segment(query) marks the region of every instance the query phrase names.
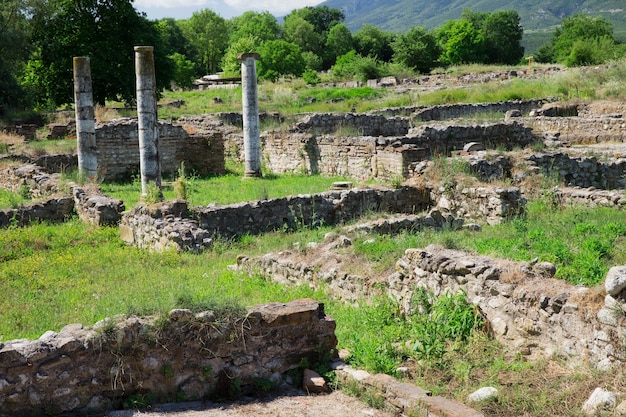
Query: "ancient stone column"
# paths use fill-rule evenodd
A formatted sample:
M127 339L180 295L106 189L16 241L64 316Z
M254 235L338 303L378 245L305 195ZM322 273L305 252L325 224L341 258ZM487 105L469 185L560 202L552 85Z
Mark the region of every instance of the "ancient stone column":
M255 53L244 53L237 56L241 63L242 79L243 128L244 132L244 151L245 163L244 178L257 177L262 176L261 169L260 128L258 106L257 81L256 72L256 60L260 58L259 54Z
M160 146L160 141L158 129L157 109L156 86L153 46L135 46L136 90L137 97L138 131L140 158L140 170L142 190L142 197L147 197L150 185L157 187L154 191L158 193L158 198L162 200L161 183L161 171L159 150Z
M84 179L96 179L98 166L97 155L95 125L95 118L92 83L89 57L73 57L74 86L75 109L76 125L77 147L79 176Z

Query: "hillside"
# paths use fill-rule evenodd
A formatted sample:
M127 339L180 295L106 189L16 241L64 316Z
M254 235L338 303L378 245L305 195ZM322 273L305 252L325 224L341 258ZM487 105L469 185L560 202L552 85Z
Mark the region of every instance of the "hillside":
M618 38L626 40L626 7L623 0L328 0L320 5L343 10L346 17L345 23L352 31L356 31L364 24L369 23L387 31L404 32L412 26L424 26L428 29L436 28L449 19L458 19L465 8L478 11L515 10L519 13L525 30L530 32L541 31L551 31L554 26L559 24L562 18L578 13L587 13L594 16L601 16L613 22Z

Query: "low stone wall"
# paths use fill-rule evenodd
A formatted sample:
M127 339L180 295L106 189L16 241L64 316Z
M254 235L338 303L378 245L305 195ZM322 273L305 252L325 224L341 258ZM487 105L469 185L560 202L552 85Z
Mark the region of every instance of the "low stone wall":
M608 162L599 161L596 157L578 157L574 158L564 153L557 152L551 153L536 154L532 155L528 158L529 162L539 167L545 176L558 175L559 179L563 181L566 186L589 188L594 187L602 189L622 189L626 188L626 159L623 158Z
M445 124L418 126L410 130L405 143L430 148L431 154L438 153L449 155L451 151L462 150L468 142L479 142L487 149L494 149L500 147L510 150L516 147L525 147L536 141L537 137L530 128L516 122L511 123L494 123L479 125L466 125Z
M83 222L94 224L100 226L114 226L119 224L122 214L125 209L124 203L120 200L115 199L104 195L98 187L91 187L85 188L74 185L72 188L72 194L74 198L75 206L76 211Z
M504 114L509 111L514 110L519 110L524 114L528 114L533 110L541 107L548 101L544 99L537 99L535 100L526 100L499 102L470 104L458 104L440 105L420 108L415 110L412 114L412 118L425 122L426 121L445 120L459 118L465 118L481 114L498 113Z
M555 202L561 206L566 207L570 205L580 205L593 208L598 207L626 208L626 196L623 190L615 191L591 189L571 188L564 188L560 187L552 191Z
M225 173L224 162L224 143L220 132L215 131L190 135L180 126L160 121L159 126L161 169L163 174L175 174L183 161L186 169L199 175L214 174L221 174ZM106 123L96 125L96 139L98 154L99 175L106 180L127 179L138 173L140 164L139 155L138 130L136 119L119 119Z
M0 228L12 226L25 226L33 222L41 221L60 222L65 221L73 215L74 211L74 200L70 197L59 197L57 198L52 198L46 201L34 203L16 208L0 210Z
M238 259L238 267L250 273L260 273L277 282L288 285L323 285L340 298L352 301L384 293L397 300L404 312L411 313L415 307L412 298L417 288L427 288L436 296L464 292L471 303L477 306L486 319L494 336L512 351L535 358L556 355L573 364L586 363L603 370L621 367L626 363L626 335L622 330L626 324L624 289L626 267L613 267L607 275L606 292L575 286L553 278L557 270L553 264L545 262L515 262L504 259L496 259L432 245L422 249L408 249L396 264L395 272L385 279L374 282L367 277L351 274L341 269L342 259L332 250L338 247L351 245L348 237L340 236L319 244L309 244L304 248L250 259L244 258Z
M408 176L412 164L426 159L438 153L448 155L455 151L462 151L467 143L478 142L487 148L503 147L507 149L527 146L537 140L531 129L514 122L467 126L451 125L422 126L410 129L407 135L402 137L318 135L310 133L288 133L276 131L268 132L262 135L263 147L262 151L267 167L273 172L279 173L290 172L301 172L333 176L342 175L360 179L368 179L372 178L389 179Z
M626 337L621 330L626 323L623 298L617 295L600 295L594 298L592 290L551 278L554 273L554 265L542 263L536 264L510 261L473 255L436 246L430 246L424 249L409 249L396 265L396 273L389 278L389 293L401 303L407 310L411 309L411 299L415 288L426 287L435 294L464 292L470 302L478 306L490 324L495 336L508 346L524 355L534 355L544 357L556 355L575 363L588 363L602 369L622 366L626 358L625 353Z
M300 366L303 359L315 363L330 355L337 343L334 320L324 314L324 305L309 299L303 299L285 303L270 303L251 308L245 316L236 319L222 320L212 311L195 313L190 310L172 310L165 324L157 324L157 317L134 317L106 319L87 329L79 324L66 326L59 333L48 331L37 340L22 339L0 343L0 415L22 417L65 414L82 415L116 409L134 402L166 402L201 400L207 398L227 398L250 389L258 381L280 381L284 373Z
M395 190L356 189L347 191L336 191L313 195L304 195L219 206L196 207L192 210L188 209L185 201L164 202L147 207L137 206L125 213L120 224L122 240L140 247L161 250L168 248L197 251L210 246L213 237L219 236L228 238L248 234L257 234L271 231L342 223L358 217L367 212L380 211L399 213L411 213L423 211L431 205L428 193L415 188L405 187Z
M525 210L526 201L520 189L516 187L505 188L501 187L486 186L484 187L457 187L452 190L441 187L431 190L431 199L436 202L436 207L444 212L448 212L457 217L461 217L467 220L494 225L523 214Z
M342 114L338 113L317 113L306 116L291 128L291 132L307 132L317 134L329 134L333 133L339 136L401 136L406 135L412 125L408 118L398 117L387 117L380 115L361 114L351 113Z
M584 117L549 117L540 116L536 117L527 117L520 119L524 124L540 134L544 132L549 132L553 134L558 134L558 141L566 144L587 143L614 142L624 142L626 137L626 119L619 117L610 117L612 116L590 118Z

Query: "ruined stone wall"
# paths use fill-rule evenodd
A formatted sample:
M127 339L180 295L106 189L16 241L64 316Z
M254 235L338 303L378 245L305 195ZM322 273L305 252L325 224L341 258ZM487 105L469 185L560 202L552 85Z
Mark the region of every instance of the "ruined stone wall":
M200 133L189 136L182 127L165 122L159 122L159 133L161 144L159 151L161 159L161 169L164 174L175 174L180 167L181 162L185 163L186 169L199 175L224 173L224 155L223 140L218 131L206 136ZM96 124L96 140L98 151L98 162L100 175L107 180L126 178L136 175L139 171L139 151L137 123L136 119L120 119L102 124Z
M626 135L626 119L619 117L610 117L612 116L591 118L583 117L547 117L543 116L533 117L528 117L521 119L524 124L540 134L544 132L549 132L553 134L559 133L559 141L568 144L581 143L624 142Z
M329 134L333 133L339 136L401 136L406 135L411 126L411 122L408 118L400 117L387 117L380 115L361 114L351 113L342 114L338 113L317 113L306 116L299 122L294 125L291 130L295 132L308 132L318 134Z
M543 153L529 156L529 161L539 167L546 176L556 175L563 181L566 186L573 186L586 188L593 187L607 190L610 189L622 189L626 188L626 181L625 177L626 169L626 159L622 158L609 162L604 162L599 160L595 157L571 157L564 153Z
M431 191L431 199L436 202L437 208L450 213L457 217L462 217L469 221L484 222L491 225L498 224L505 220L518 216L524 212L526 201L520 189L516 187L507 188L486 186L482 187L456 187L450 190L443 186Z
M430 149L431 153L439 153L449 156L451 151L462 150L468 142L479 142L487 149L493 149L501 147L510 150L516 147L525 147L536 141L537 137L530 128L516 122L510 123L494 123L479 125L459 125L451 124L423 125L412 128L407 137L406 143Z
M270 303L251 308L245 316L225 320L212 311L195 313L190 310L171 310L165 324L158 324L156 317L119 317L98 322L90 329L78 324L68 325L59 332L48 331L37 340L22 339L0 343L0 415L22 417L63 414L83 415L121 408L126 403L132 405L132 401L157 402L191 401L209 398L226 398L251 388L258 380L279 382L285 372L299 367L305 357L311 364L319 361L336 347L335 322L324 314L324 305L309 299L303 299L285 303Z
M376 211L403 213L413 213L422 211L428 208L430 204L428 193L411 187L405 187L397 190L358 189L346 191L336 191L313 195L304 195L218 206L196 207L190 211L184 201L173 201L156 204L148 207L137 206L125 213L120 223L121 237L125 242L141 247L162 250L168 248L183 250L198 251L210 246L214 236L230 237L303 227L314 227L326 224L338 224L358 217L367 212Z
M407 135L402 137L319 135L308 132L304 133L266 132L262 137L263 146L262 152L267 168L276 173L293 172L301 172L334 176L341 175L362 179L378 178L389 179L408 176L410 166L437 153L448 155L452 152L463 150L466 143L479 142L486 148L502 147L509 149L520 146L527 146L537 139L529 128L514 122L483 125L458 126L445 124L432 126L421 126L410 129Z
M486 103L468 104L458 104L440 105L420 108L415 110L412 115L413 118L423 121L445 120L459 118L465 118L481 114L498 113L504 114L511 110L520 110L524 115L535 109L539 108L547 101L542 99L537 100L526 100Z
M396 265L396 273L389 278L389 294L399 300L406 310L411 310L411 298L416 288L423 287L430 289L436 295L448 292L454 294L461 290L466 294L469 301L478 306L489 322L496 337L512 349L522 354L548 357L554 354L576 363L588 363L602 369L621 366L626 359L625 350L626 337L622 330L626 322L623 299L616 295L600 296L600 303L595 300L592 290L551 278L554 273L553 265L544 263L517 263L505 260L472 255L435 246L430 246L424 249L409 249Z

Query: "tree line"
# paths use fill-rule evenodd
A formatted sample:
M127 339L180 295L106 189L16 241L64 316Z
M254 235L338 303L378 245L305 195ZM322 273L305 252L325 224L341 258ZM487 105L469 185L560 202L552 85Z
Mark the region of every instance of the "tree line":
M405 33L388 32L367 24L352 34L343 22L345 17L340 10L321 6L297 9L288 14L280 24L269 12L247 12L231 19L225 19L209 9L196 12L188 19L178 20L167 18L153 21L135 10L131 0L4 0L0 5L0 115L10 110L34 108L53 109L73 101L72 57L90 56L95 101L102 104L109 99L131 104L135 101L133 45L153 45L155 49L156 76L159 90L175 85L185 88L191 87L193 79L220 71L235 77L240 71L237 55L243 52L258 52L261 57L258 63L258 73L261 79L274 80L281 76L303 77L309 83L318 82L318 71L330 71L335 77L369 79L387 75L428 73L436 67L472 63L516 65L524 58L524 49L521 45L523 33L519 15L514 11L479 12L466 10L459 19L448 21L438 28L428 31L422 27L413 27ZM565 19L555 31L551 42L540 49L536 59L542 62L558 62L570 65L596 64L625 54L624 46L615 41L611 24L600 18L578 15Z

